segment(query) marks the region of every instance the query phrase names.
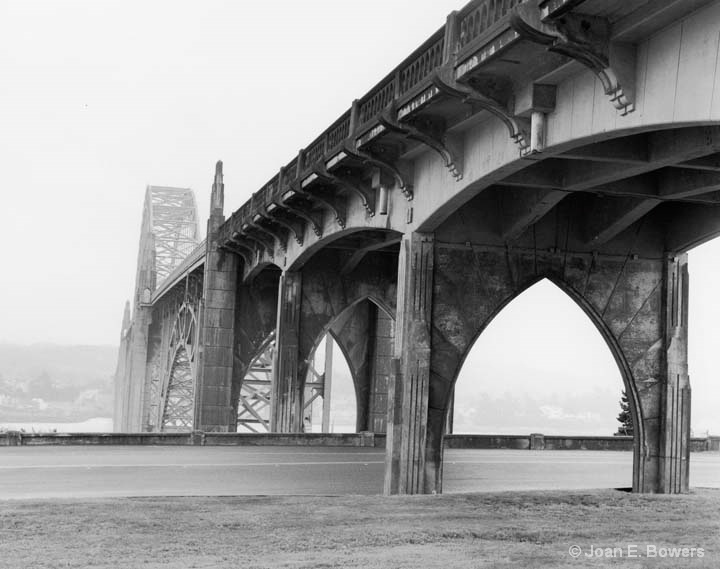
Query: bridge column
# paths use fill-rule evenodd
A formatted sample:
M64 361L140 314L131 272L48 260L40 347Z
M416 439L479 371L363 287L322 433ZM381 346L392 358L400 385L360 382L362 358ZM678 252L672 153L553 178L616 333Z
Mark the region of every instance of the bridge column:
M218 162L211 200L211 213L208 221L207 248L204 270L203 293L203 306L201 319L200 338L201 351L198 365L195 404L194 429L203 431L226 432L234 421L231 416L233 407L231 399L233 364L235 304L238 266L238 257L218 248L217 233L224 220L223 211L224 192L222 162Z
M679 493L689 491L690 413L691 392L689 382L687 353L688 345L688 299L689 279L687 254L667 260L665 293L666 333L666 363L667 367L661 423L658 491L665 493Z
M273 365L271 407L271 432L302 432L302 387L300 379L299 342L299 330L302 289L302 273L285 271L280 278L276 332L276 347Z
M400 251L398 269L398 294L394 357L388 392L388 413L385 482L384 490L386 494L413 494L427 492L428 484L435 485L432 476L426 477L426 446L431 354L431 330L433 291L434 251L434 238L432 234L412 233L403 240Z

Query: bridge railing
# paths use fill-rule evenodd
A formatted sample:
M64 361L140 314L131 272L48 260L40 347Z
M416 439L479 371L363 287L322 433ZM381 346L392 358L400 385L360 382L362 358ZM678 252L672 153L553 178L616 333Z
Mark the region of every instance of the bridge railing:
M394 104L398 108L432 87L431 78L434 71L443 65L455 65L485 43L508 21L513 8L528 0L473 0L460 10L451 14L444 26L440 28L367 93L359 99L343 114L304 149L246 203L233 214L220 231L221 240L230 238L234 230L251 221L258 211L277 199L297 182L311 173L314 165L321 161L326 161L341 152L346 144L352 147L358 138L375 127L381 114Z
M155 290L152 294L152 302L154 302L165 294L168 290L172 288L179 278L183 277L193 266L202 261L206 253L206 239L202 240L171 273L158 284Z

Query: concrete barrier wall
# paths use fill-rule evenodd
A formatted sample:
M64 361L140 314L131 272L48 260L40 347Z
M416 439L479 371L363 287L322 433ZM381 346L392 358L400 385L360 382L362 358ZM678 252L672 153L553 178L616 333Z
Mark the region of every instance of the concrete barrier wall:
M0 446L32 446L53 445L58 446L73 445L193 445L193 435L189 433L26 433L12 432L0 434Z
M318 446L343 447L360 447L385 448L385 435L366 432L355 434L319 433L297 434L265 433L204 433L204 445L213 446Z
M179 445L236 446L328 446L385 448L385 435L369 433L347 434L324 434L318 433L308 434L244 433L101 433L32 433L9 432L0 434L0 446L81 445Z
M444 448L450 449L529 449L531 441L530 435L473 435L453 434L444 436Z
M385 435L366 432L354 434L326 434L320 433L298 434L263 433L75 433L34 433L6 432L0 434L0 446L81 445L181 445L230 446L312 446L385 448ZM630 451L633 447L633 437L548 436L535 433L528 435L491 435L459 434L445 435L443 448L454 449L507 449L530 450L601 450ZM691 438L691 452L720 451L720 437Z

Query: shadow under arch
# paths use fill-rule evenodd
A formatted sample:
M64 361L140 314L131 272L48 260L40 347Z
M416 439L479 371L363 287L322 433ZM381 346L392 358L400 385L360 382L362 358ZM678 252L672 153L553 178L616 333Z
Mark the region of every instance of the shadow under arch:
M367 245L371 247L376 244L384 246L391 244L393 240L399 242L403 234L399 231L382 227L374 227L370 225L362 225L358 226L353 226L324 235L315 242L309 244L302 248L302 249L296 258L292 260L286 268L287 271L296 271L301 269L317 254L326 248L330 245L336 245L344 240L353 239L361 239L366 236L368 237ZM386 241L377 238L382 235Z
M254 280L262 273L266 271L282 273L282 268L276 263L268 261L263 261L251 266L246 274L239 279L246 285L251 285Z
M639 401L639 395L635 384L630 366L617 340L601 316L579 292L566 283L552 275L539 275L524 281L520 286L498 304L488 317L481 325L459 362L452 381L452 386L448 394L443 416L443 426L446 422L450 407L450 396L453 392L463 367L470 353L480 337L499 314L503 312L506 307L538 283L546 281L554 285L578 306L589 319L600 334L611 353L620 373L630 406L634 429L633 436L633 489L636 490L641 487L641 477L644 470L644 462L647 451L646 435L644 427L642 410Z
M394 330L395 313L385 302L373 295L367 295L353 301L323 327L316 336L306 360L308 370L303 379L303 393L308 378L312 373L310 362L314 361L318 349L328 335L332 338L345 359L354 388L356 413L356 432L364 431L385 432L387 403L387 393L389 364Z
M438 204L437 207L427 213L422 220L418 220L417 232L435 232L457 211L494 185L502 186L503 178L497 178L495 174L500 170L506 169L515 173L521 173L525 170L540 165L547 160L562 159L564 153L572 153L590 148L594 145L627 140L644 135L681 133L693 129L700 131L707 129L719 129L720 121L697 120L699 121L669 122L635 125L613 130L607 130L563 141L545 148L542 153L535 156L535 160L529 160L519 156L498 167L483 173L479 177L476 183L469 183L450 199ZM712 238L707 236L675 252L681 253ZM713 153L712 148L705 151L701 148L695 148L694 158ZM720 229L713 230L713 235L720 235ZM708 138L712 141L712 133L707 133ZM630 179L635 176L630 173L626 179ZM657 169L668 165L660 164ZM482 183L485 178L489 183ZM622 159L618 155L617 160Z

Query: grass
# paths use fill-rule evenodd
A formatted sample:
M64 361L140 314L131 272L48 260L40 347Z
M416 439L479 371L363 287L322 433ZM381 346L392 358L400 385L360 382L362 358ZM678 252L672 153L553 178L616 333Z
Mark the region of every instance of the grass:
M425 569L546 567L707 568L720 568L720 490L698 490L683 496L637 495L611 490L560 492L524 492L402 497L211 497L20 501L0 501L0 568L105 568L128 567L157 568L320 568L349 567ZM602 558L570 557L567 549L574 544L586 551L591 547L622 547L625 554L628 544L636 544L642 553L647 545L705 548L703 558Z

